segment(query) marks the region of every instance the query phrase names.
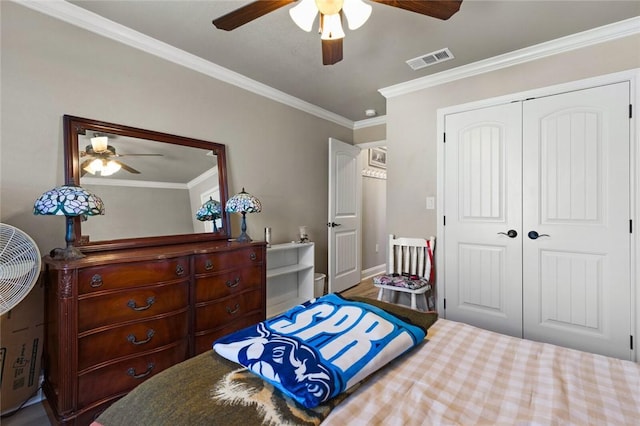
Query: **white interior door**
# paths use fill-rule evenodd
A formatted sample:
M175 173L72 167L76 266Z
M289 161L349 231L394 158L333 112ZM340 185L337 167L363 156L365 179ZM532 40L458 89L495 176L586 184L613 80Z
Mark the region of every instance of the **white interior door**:
M328 293L343 291L359 283L361 275L361 167L359 158L360 148L340 141L330 137L329 142L328 239Z
M629 342L631 333L630 226L630 160L629 82L610 85L526 101L523 105L523 156L524 206L523 229L524 279L524 337L616 357L629 359L632 355ZM526 235L532 231L542 235L535 239Z
M483 328L518 337L522 336L522 298L521 171L521 103L514 103L448 115L445 119L446 132L444 176L444 211L445 217L444 236L444 273L446 309L446 318L476 325Z

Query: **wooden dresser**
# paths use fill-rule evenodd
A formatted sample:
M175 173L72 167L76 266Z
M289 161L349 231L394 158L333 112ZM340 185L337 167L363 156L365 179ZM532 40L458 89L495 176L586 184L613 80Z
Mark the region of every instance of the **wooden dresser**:
M211 348L212 343L216 338L264 319L266 311L265 268L265 243L259 242L241 244L222 241L205 242L88 253L86 258L70 261L58 261L45 256L46 273L45 342L43 362L45 376L44 391L51 411L61 425L88 425L101 412L144 380L177 363Z

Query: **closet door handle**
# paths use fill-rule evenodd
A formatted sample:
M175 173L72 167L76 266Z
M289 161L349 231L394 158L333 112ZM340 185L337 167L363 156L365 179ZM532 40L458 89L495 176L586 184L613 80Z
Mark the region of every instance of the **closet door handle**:
M498 234L506 235L510 238L514 238L517 237L518 234L516 230L511 229L507 231L509 232L498 232Z
M341 226L341 224L333 222L329 222L328 224L327 222L327 226L332 228L335 227Z
M534 240L540 237L550 237L550 235L548 234L537 234L539 233L535 231L531 231L528 233L528 237L533 240Z

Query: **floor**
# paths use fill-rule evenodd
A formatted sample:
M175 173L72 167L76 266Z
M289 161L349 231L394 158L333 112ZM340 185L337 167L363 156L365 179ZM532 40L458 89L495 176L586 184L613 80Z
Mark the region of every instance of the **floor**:
M46 414L43 403L40 402L23 408L15 414L10 417L0 419L0 425L5 426L50 426L51 424ZM377 298L377 289L374 287L371 279L367 279L355 286L341 293L346 296L359 296Z
M15 414L9 417L3 418L0 421L1 426L50 426L51 424L46 414L43 403L41 402L24 407Z

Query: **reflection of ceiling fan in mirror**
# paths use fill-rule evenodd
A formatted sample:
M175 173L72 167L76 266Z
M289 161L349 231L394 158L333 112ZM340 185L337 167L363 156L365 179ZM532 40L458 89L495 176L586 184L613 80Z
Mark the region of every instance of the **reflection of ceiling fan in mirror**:
M109 176L122 169L130 173L137 174L141 173L116 158L128 156L162 156L162 154L118 154L115 147L109 144L108 136L97 134L91 138L91 144L86 146L85 151L80 151L80 158L85 160L80 163L81 177L88 173L94 175Z
M299 0L297 5L289 10L290 15L294 22L303 30L310 32L316 19L319 14L319 24L318 31L320 35L322 46L323 65L333 65L343 59L343 39L345 35L342 26L342 22L345 16L350 30L354 30L363 25L371 14L372 6L361 0ZM250 3L214 20L213 24L220 29L229 31L298 0L259 0ZM447 20L459 10L462 0L372 0L383 4L443 20Z

